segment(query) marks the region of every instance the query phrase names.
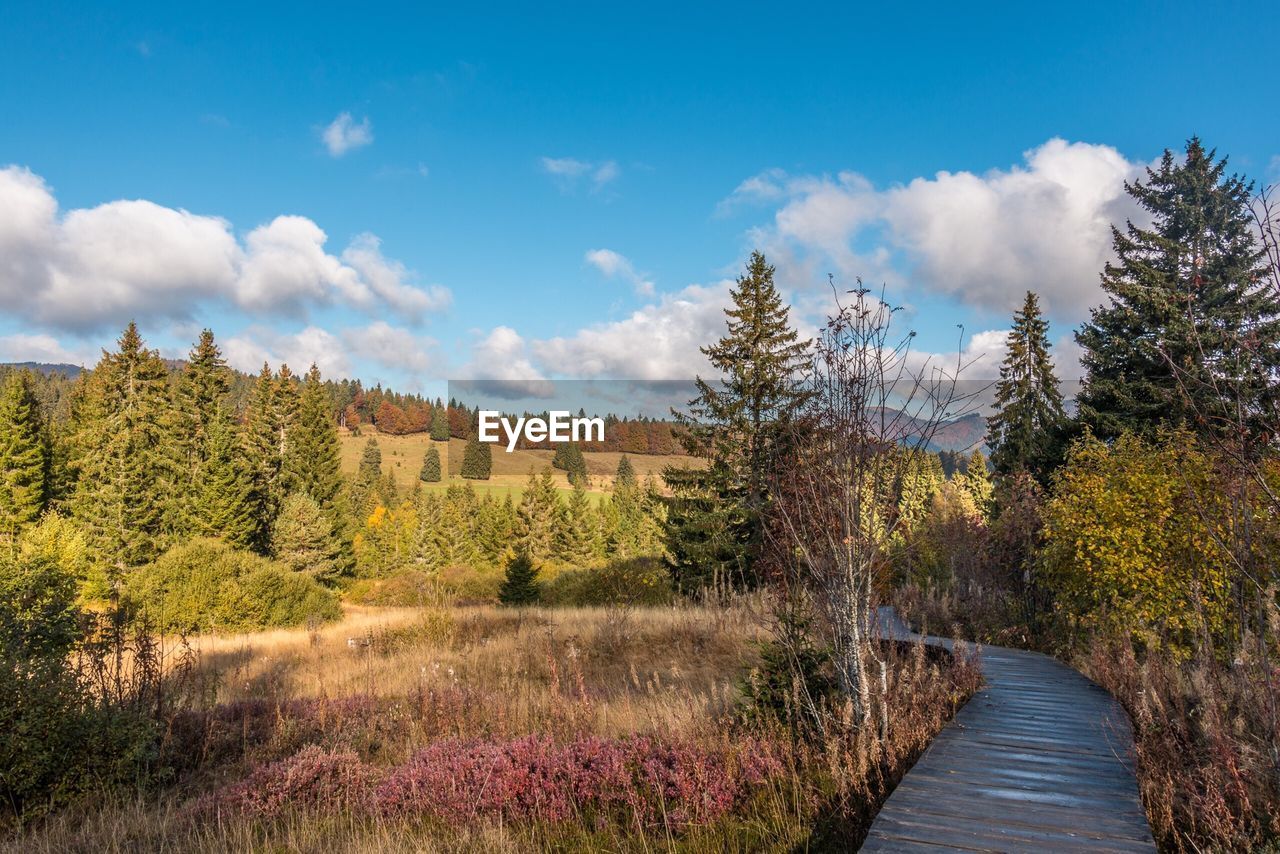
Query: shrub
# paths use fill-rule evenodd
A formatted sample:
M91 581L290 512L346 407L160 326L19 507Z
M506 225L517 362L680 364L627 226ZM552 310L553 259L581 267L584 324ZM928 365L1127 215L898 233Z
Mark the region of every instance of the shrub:
M560 573L542 587L542 600L545 604L565 606L600 606L621 605L654 606L671 604L675 598L669 574L660 559L648 557L613 560L602 567L567 570Z
M195 806L198 812L215 812L225 809L254 816L271 817L291 809L363 810L371 805L376 772L364 763L357 754L349 750L328 751L311 744L289 758L258 767L246 779L197 802Z
M1211 465L1189 433L1164 435L1156 445L1126 433L1109 446L1088 435L1073 447L1066 465L1055 477L1053 496L1044 509L1044 546L1041 576L1067 614L1082 627L1107 627L1130 633L1147 643L1162 639L1185 650L1202 630L1220 634L1226 626L1232 562L1222 544L1229 540L1229 519Z
M127 593L139 604L157 628L168 631L193 632L212 629L234 631L299 625L311 619L334 620L342 615L336 597L310 577L253 554L235 549L219 540L196 539L172 549L154 562L134 572L128 580Z
M439 602L442 595L442 584L434 574L405 568L381 579L364 579L354 582L346 593L347 600L355 604L388 607L418 607Z

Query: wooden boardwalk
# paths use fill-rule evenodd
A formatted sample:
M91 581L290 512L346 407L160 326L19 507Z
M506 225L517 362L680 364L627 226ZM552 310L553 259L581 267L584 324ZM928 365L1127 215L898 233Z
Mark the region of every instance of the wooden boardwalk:
M1126 714L1106 691L1062 663L1042 654L984 645L979 654L985 684L936 738L888 799L872 826L862 852L916 852L947 850L1030 852L1034 851L1153 852L1155 848L1132 769L1132 735ZM882 633L905 641L918 639L888 607L878 612ZM929 643L952 648L949 640L929 637Z

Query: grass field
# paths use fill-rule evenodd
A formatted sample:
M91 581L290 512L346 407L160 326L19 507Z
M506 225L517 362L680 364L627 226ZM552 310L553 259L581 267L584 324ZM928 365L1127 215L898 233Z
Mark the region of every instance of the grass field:
M379 433L371 427L362 427L361 435L356 436L347 431L340 431L343 471L348 474L356 473L364 447L370 437L376 438L382 454L383 470L392 472L401 491L411 489L416 483L427 449L433 443L425 433L401 436ZM521 496L530 470L539 473L550 467L554 452L549 450L518 450L510 453L496 447L493 453L493 472L489 481L470 481L480 494L491 493L500 500L508 494L517 502ZM615 452L585 452L590 483L588 489L596 500L611 488L614 474L622 454ZM695 467L701 464L697 459L679 455L628 455L638 475L643 478L651 474L658 477L668 465ZM447 474L449 455L461 459L465 445L464 440L454 438L447 443L436 443L440 449L443 467ZM564 471L551 469L558 487L567 494L571 488ZM451 483L466 483L460 477L448 481L424 487L444 490Z

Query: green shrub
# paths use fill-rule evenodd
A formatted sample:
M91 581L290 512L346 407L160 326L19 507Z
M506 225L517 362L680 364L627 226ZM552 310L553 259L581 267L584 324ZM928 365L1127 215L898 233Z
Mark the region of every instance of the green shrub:
M647 557L614 560L602 567L567 570L560 573L542 585L541 599L544 604L563 606L596 606L619 605L657 606L671 604L675 597L668 572L659 559Z
M196 539L170 550L155 562L134 572L128 579L127 592L157 628L164 631L195 632L205 630L242 631L299 625L313 619L325 621L339 619L342 612L335 596L310 577L253 554L237 550L217 539Z

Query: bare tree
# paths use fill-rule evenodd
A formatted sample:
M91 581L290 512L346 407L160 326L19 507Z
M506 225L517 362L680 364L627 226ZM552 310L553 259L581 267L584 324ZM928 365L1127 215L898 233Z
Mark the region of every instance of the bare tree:
M784 426L780 452L772 462L769 487L773 498L766 533L775 572L783 585L806 596L824 628L839 687L851 700L856 721L865 726L872 721L873 705L869 671L881 665L872 642L875 590L884 575L891 537L897 525L895 489L915 453L926 450L941 424L964 413L975 396L960 393L961 358L949 369L909 350L914 332L897 337L891 325L895 309L860 284L843 299L836 292L836 309L816 343L804 378L805 402L795 421Z

